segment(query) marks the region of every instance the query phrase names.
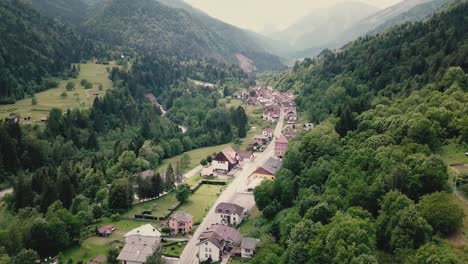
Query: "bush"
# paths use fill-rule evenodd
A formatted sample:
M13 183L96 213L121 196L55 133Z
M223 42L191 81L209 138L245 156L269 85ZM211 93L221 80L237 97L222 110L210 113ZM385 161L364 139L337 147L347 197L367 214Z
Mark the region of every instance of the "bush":
M74 83L70 81L71 82L68 82L66 86L66 90L69 91L75 90L75 85Z
M31 101L32 106L33 105L37 105L38 103L38 101L36 97L33 97Z
M112 221L117 221L121 220L121 215L117 213L116 214L112 214L111 217Z
M463 226L464 212L460 205L457 204L451 194L438 192L423 196L419 203L418 202L417 208L420 213L432 227L436 233L444 235L448 235L455 231Z
M67 97L68 96L67 92L63 91L65 92L62 92L61 97Z

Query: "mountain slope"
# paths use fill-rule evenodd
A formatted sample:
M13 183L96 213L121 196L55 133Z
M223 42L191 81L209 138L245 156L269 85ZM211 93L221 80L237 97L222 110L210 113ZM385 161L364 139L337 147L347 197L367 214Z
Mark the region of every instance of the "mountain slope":
M57 18L65 22L68 22L72 24L77 24L81 23L87 19L91 12L90 2L85 2L85 0L25 0L25 2L29 3L36 9L43 14L50 17Z
M18 1L5 0L0 2L0 47L0 102L11 102L22 97L47 88L54 84L44 82L45 78L61 73L70 68L70 63L79 61L83 57L82 50L92 50L92 48L81 49L90 44L82 39L66 26L57 23L46 17L42 16L34 10Z
M302 95L303 101L299 100L298 105L309 112L310 118L315 121L319 121L330 113L337 113L338 109L330 107L330 103L340 99L358 112L369 107L370 102L366 99L378 95L392 97L409 94L412 90L431 82L440 81L449 66L460 66L464 71L468 71L468 48L465 44L468 40L468 16L468 4L465 0L464 4L436 14L429 21L403 25L394 28L380 35L366 37L350 43L343 50L335 52L325 51L314 61L308 59L301 63L296 64L293 72L284 74L277 84L279 88L286 90L294 87Z
M433 14L443 6L458 0L434 0L428 2L422 3L412 8L407 11L387 20L376 28L367 33L370 34L375 34L380 33L393 26L400 25L407 22L412 22L421 21L425 19L429 16Z
M242 30L220 21L207 16L203 13L198 11L183 3L176 6L177 0L170 7L154 0L129 1L121 0L113 0L107 2L103 9L85 23L85 29L94 37L128 50L148 52L158 52L166 55L191 57L196 56L209 58L224 62L232 63L237 62L236 54L240 53L254 61L258 69L275 69L283 67L277 57L267 53L262 47Z
M378 11L379 9L373 6L359 2L343 2L328 8L317 10L303 18L279 34L278 38L285 40L289 40L291 45L300 50L301 50L313 47L320 47L335 39L351 24L353 24L366 17Z
M401 15L407 13L408 11L421 5L424 5L428 2L433 2L430 0L407 0L396 4L372 15L366 18L361 20L354 24L345 31L337 38L328 44L329 47L334 48L338 47L347 43L374 30L380 26L386 24L387 21L389 21L389 26L406 22L403 20L399 21L397 20L402 18ZM419 19L415 18L410 21L416 21ZM387 27L383 26L380 30L381 31ZM430 13L423 17L425 17L433 13Z

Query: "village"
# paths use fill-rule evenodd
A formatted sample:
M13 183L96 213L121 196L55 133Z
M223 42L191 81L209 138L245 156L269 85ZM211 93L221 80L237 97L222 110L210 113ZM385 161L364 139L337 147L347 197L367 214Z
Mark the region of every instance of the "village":
M199 175L204 182L209 183L221 179L230 179L222 192L201 221L189 212L182 210L173 211L167 218L157 218L162 224L145 223L124 234L124 244L117 259L125 264L144 263L147 257L153 253L153 249L163 244L178 245L182 242L186 244L179 257L166 255L165 259L167 263L228 263L236 259L250 259L255 253L256 247L260 241L255 238L245 236L240 232L239 228L255 207L253 191L264 180L274 180L276 172L281 168L283 158L287 149L289 142L295 138L301 130L306 131L313 129L313 124L303 124L298 128L298 115L293 93L283 93L276 91L271 87L259 86L239 91L235 96L243 105L260 107L263 112L260 118L274 126L258 130L244 150L235 150L233 146L229 145L217 153L205 164L194 169L199 171ZM99 236L108 236L117 229L114 225L110 224L99 227L97 232ZM104 260L106 256L98 256L89 264L97 264ZM141 173L140 177L150 177L156 172L149 170ZM144 215L140 215L145 220L149 219Z

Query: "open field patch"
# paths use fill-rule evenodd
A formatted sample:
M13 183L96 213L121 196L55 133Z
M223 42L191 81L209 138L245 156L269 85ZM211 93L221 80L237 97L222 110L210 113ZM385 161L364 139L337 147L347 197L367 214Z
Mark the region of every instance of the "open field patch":
M106 68L116 66L112 64L106 65L90 63L80 64L80 73L77 79L59 80L58 87L47 90L34 94L38 104L32 105L32 98L26 98L18 101L14 104L10 105L0 105L0 118L8 117L12 113L18 115L22 118L27 117L31 117L30 121L21 120L22 124L40 122L41 117L47 116L49 111L53 108L58 108L64 111L75 108L82 109L86 109L91 106L96 96L103 96L107 90L112 88L112 81L108 79L108 74ZM80 83L82 79L85 79L92 84L92 89L85 89ZM66 86L69 81L75 84L75 90L67 91ZM102 85L102 89L98 88Z
M190 214L194 217L194 223L201 221L207 213L222 191L223 185L215 185L203 184L197 191L190 195L189 199L183 204L178 208L178 211L184 211Z

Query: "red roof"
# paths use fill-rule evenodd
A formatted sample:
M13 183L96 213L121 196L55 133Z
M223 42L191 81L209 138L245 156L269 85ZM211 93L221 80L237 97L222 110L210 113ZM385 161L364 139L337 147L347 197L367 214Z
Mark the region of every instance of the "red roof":
M105 233L110 230L114 229L114 225L105 225L107 226L103 226L98 229L98 232L102 234L103 233Z
M282 143L287 144L289 142L287 138L283 135L281 135L278 139L277 137L276 143Z
M273 129L271 128L267 128L265 129L264 130L264 131L271 132L273 132Z

